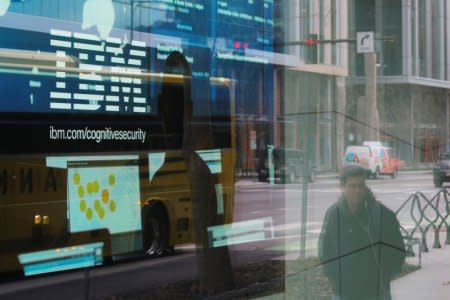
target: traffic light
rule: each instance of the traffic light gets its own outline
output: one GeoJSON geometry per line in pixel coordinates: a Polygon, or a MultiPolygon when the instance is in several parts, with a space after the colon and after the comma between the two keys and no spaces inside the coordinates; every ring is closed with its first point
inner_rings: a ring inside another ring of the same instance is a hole
{"type": "Polygon", "coordinates": [[[306,53],[305,62],[309,64],[317,64],[318,62],[318,45],[319,43],[317,34],[309,34],[307,39],[304,42],[304,43],[306,47],[306,53]]]}

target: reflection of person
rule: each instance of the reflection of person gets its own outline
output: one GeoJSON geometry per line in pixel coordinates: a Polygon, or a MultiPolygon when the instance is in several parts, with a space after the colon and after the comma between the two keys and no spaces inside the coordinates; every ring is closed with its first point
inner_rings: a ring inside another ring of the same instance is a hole
{"type": "MultiPolygon", "coordinates": [[[[164,74],[178,76],[179,80],[163,80],[161,92],[158,96],[158,111],[162,126],[163,142],[160,146],[172,151],[163,154],[164,161],[159,163],[151,178],[152,186],[157,188],[167,187],[167,180],[174,179],[181,187],[183,181],[178,177],[166,176],[170,174],[178,173],[177,162],[184,159],[183,155],[181,151],[189,141],[189,135],[186,133],[190,125],[192,105],[190,86],[190,70],[188,62],[182,53],[174,51],[170,53],[166,60],[164,67],[164,74]]],[[[148,254],[158,256],[163,254],[172,252],[173,249],[169,237],[170,230],[169,221],[165,207],[158,205],[144,206],[142,213],[143,225],[144,248],[148,254]]],[[[154,167],[149,156],[149,165],[154,167]]]]}
{"type": "MultiPolygon", "coordinates": [[[[209,135],[204,134],[205,130],[199,131],[199,125],[193,118],[193,100],[191,96],[191,69],[186,58],[181,52],[174,51],[169,54],[165,64],[165,73],[176,75],[183,75],[182,82],[175,83],[167,82],[162,86],[162,90],[158,100],[158,108],[161,114],[167,148],[181,150],[186,166],[190,189],[190,198],[192,202],[192,218],[195,240],[197,247],[198,270],[200,291],[205,291],[227,289],[231,289],[233,285],[231,262],[227,247],[209,248],[210,237],[208,228],[224,224],[224,215],[219,211],[216,189],[220,179],[216,175],[212,174],[207,164],[196,151],[204,149],[212,139],[209,135]]],[[[160,169],[160,174],[169,165],[166,161],[160,169]]],[[[205,127],[211,124],[201,124],[205,127]]],[[[173,167],[167,171],[173,172],[173,167]]]]}
{"type": "Polygon", "coordinates": [[[404,244],[400,233],[399,224],[394,213],[375,199],[374,195],[366,185],[365,180],[366,173],[364,169],[358,166],[347,166],[342,170],[340,181],[342,193],[338,201],[327,210],[319,240],[319,257],[333,290],[333,298],[338,300],[391,299],[390,290],[390,281],[394,275],[400,271],[405,258],[404,244]]]}
{"type": "Polygon", "coordinates": [[[186,146],[185,144],[190,137],[190,124],[192,116],[191,81],[190,80],[190,69],[189,64],[184,55],[177,51],[172,51],[166,60],[164,69],[164,73],[169,74],[183,75],[183,83],[174,83],[166,82],[163,84],[161,93],[158,98],[158,109],[162,117],[164,132],[166,139],[166,147],[173,149],[180,149],[186,146]]]}

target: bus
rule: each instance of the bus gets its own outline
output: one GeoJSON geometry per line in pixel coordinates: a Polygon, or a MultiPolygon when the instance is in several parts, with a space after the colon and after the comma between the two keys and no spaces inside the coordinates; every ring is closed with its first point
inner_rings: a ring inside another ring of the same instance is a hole
{"type": "Polygon", "coordinates": [[[136,255],[160,256],[172,252],[175,245],[195,242],[193,211],[188,168],[182,143],[184,136],[183,122],[168,131],[167,114],[173,120],[183,120],[183,109],[178,108],[174,97],[190,94],[193,105],[190,127],[210,141],[192,151],[204,161],[215,180],[217,213],[226,225],[232,221],[234,186],[235,147],[234,134],[234,81],[228,78],[210,76],[211,52],[207,47],[173,44],[166,38],[158,42],[144,34],[128,43],[120,30],[105,40],[93,34],[81,32],[60,20],[32,28],[0,27],[0,131],[3,143],[0,149],[0,272],[2,278],[25,277],[102,265],[136,255]],[[190,66],[190,71],[168,70],[172,53],[182,54],[190,66]],[[166,106],[166,115],[160,111],[166,106]]]}

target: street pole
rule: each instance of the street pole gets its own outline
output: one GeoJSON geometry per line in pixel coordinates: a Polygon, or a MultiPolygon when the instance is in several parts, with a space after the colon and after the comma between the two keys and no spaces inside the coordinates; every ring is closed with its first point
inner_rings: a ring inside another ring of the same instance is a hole
{"type": "Polygon", "coordinates": [[[336,91],[337,95],[336,100],[336,112],[335,116],[336,132],[336,165],[338,171],[342,168],[342,159],[345,153],[345,125],[346,105],[346,94],[345,77],[336,77],[336,91]]]}
{"type": "Polygon", "coordinates": [[[301,209],[301,218],[300,241],[300,259],[306,259],[306,252],[307,218],[307,212],[308,190],[308,170],[309,164],[308,160],[309,158],[308,151],[306,149],[304,157],[305,160],[304,165],[302,190],[301,209]]]}
{"type": "Polygon", "coordinates": [[[377,141],[380,139],[379,132],[379,114],[377,106],[377,77],[376,56],[376,52],[370,53],[364,53],[365,76],[366,80],[365,89],[365,100],[367,101],[365,106],[366,118],[362,119],[364,121],[369,123],[365,127],[365,139],[373,141],[377,141]]]}
{"type": "Polygon", "coordinates": [[[357,137],[358,144],[366,140],[379,141],[379,115],[377,105],[377,74],[376,57],[374,41],[374,32],[357,32],[357,54],[364,54],[365,93],[365,95],[358,98],[357,111],[357,118],[361,123],[359,133],[357,137]]]}
{"type": "Polygon", "coordinates": [[[306,134],[305,142],[306,142],[303,148],[303,154],[304,164],[302,188],[301,207],[301,217],[300,240],[300,259],[306,259],[306,252],[307,230],[307,214],[308,192],[310,156],[309,142],[310,139],[308,137],[313,119],[311,114],[305,115],[304,126],[306,134]]]}

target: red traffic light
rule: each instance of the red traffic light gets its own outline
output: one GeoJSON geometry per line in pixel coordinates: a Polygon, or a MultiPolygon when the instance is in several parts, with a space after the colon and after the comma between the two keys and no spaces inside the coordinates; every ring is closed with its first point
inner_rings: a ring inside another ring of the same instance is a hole
{"type": "Polygon", "coordinates": [[[314,46],[318,44],[319,42],[318,40],[309,38],[305,40],[305,44],[308,46],[314,46]]]}

